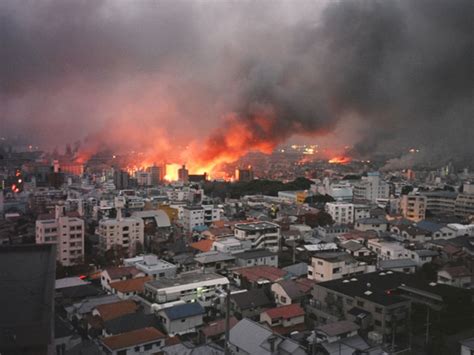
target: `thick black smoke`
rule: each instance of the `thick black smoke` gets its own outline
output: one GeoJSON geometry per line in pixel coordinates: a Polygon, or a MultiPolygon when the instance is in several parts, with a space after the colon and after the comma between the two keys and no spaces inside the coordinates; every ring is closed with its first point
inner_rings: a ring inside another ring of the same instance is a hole
{"type": "Polygon", "coordinates": [[[355,153],[367,156],[378,151],[400,153],[414,147],[424,152],[423,157],[437,160],[471,158],[474,148],[473,7],[472,0],[425,0],[375,1],[355,0],[318,2],[302,0],[260,1],[92,1],[45,0],[41,1],[0,1],[0,129],[3,135],[23,134],[46,145],[62,144],[86,137],[114,146],[121,145],[132,148],[169,153],[174,143],[207,134],[228,112],[236,112],[248,128],[260,133],[255,139],[279,143],[293,135],[318,135],[332,131],[355,115],[361,123],[355,144],[355,153]],[[274,121],[269,129],[261,129],[254,120],[255,108],[271,107],[274,121]]]}

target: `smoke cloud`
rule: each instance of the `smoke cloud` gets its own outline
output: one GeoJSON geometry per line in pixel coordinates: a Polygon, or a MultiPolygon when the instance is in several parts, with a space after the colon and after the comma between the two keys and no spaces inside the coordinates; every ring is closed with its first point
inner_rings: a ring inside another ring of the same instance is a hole
{"type": "Polygon", "coordinates": [[[0,129],[3,135],[22,135],[43,146],[51,147],[82,139],[82,150],[91,151],[108,148],[118,151],[141,151],[148,161],[197,161],[202,165],[235,160],[250,150],[267,152],[294,135],[311,136],[337,135],[338,129],[355,117],[360,124],[353,134],[354,154],[367,157],[376,152],[405,153],[411,146],[421,150],[425,159],[472,159],[474,144],[472,51],[474,47],[472,15],[474,4],[471,0],[437,0],[391,1],[361,0],[313,2],[308,0],[252,1],[128,1],[124,0],[80,1],[56,0],[30,1],[0,1],[0,104],[0,129]]]}

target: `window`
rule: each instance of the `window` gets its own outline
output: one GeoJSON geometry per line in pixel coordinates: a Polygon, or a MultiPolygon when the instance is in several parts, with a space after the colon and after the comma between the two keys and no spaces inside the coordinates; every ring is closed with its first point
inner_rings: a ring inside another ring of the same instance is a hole
{"type": "Polygon", "coordinates": [[[186,320],[187,319],[181,319],[181,321],[183,324],[186,320]]]}
{"type": "Polygon", "coordinates": [[[140,346],[137,346],[134,348],[135,352],[139,352],[140,350],[140,346]]]}
{"type": "Polygon", "coordinates": [[[153,344],[147,344],[144,346],[144,350],[148,350],[152,349],[153,344]]]}
{"type": "Polygon", "coordinates": [[[286,297],[282,296],[281,295],[280,299],[282,303],[286,303],[287,301],[286,297]]]}
{"type": "Polygon", "coordinates": [[[348,305],[352,305],[353,303],[353,299],[347,298],[346,301],[347,306],[348,305]]]}
{"type": "Polygon", "coordinates": [[[382,308],[380,307],[375,307],[375,312],[378,313],[382,313],[382,308]]]}
{"type": "Polygon", "coordinates": [[[361,307],[365,306],[364,305],[364,302],[362,301],[357,301],[357,305],[361,307]]]}

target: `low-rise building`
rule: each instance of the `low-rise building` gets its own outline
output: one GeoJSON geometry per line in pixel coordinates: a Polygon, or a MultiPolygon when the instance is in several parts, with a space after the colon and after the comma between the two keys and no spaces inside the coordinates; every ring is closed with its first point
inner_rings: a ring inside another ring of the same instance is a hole
{"type": "Polygon", "coordinates": [[[142,277],[133,278],[121,281],[114,282],[109,284],[109,286],[113,294],[116,294],[120,299],[125,300],[130,298],[138,294],[143,293],[144,289],[144,283],[153,279],[149,276],[144,276],[142,277]]]}
{"type": "Polygon", "coordinates": [[[225,277],[214,273],[187,273],[173,279],[164,278],[146,283],[144,291],[146,298],[157,304],[163,304],[179,300],[190,302],[198,301],[204,306],[210,306],[214,298],[217,297],[218,291],[224,288],[229,284],[229,280],[225,277]]]}
{"type": "Polygon", "coordinates": [[[269,309],[263,311],[260,315],[260,323],[267,323],[268,326],[273,327],[278,327],[278,326],[286,328],[295,326],[304,323],[304,318],[305,312],[303,308],[298,304],[291,304],[269,309]]]}
{"type": "Polygon", "coordinates": [[[357,262],[352,256],[345,252],[319,252],[321,253],[314,254],[311,260],[311,264],[308,269],[308,278],[319,282],[324,281],[333,280],[353,275],[357,275],[373,271],[375,271],[375,267],[364,262],[357,262]]]}
{"type": "Polygon", "coordinates": [[[409,258],[409,254],[406,248],[397,241],[388,241],[381,239],[371,239],[367,241],[367,246],[369,249],[377,254],[378,259],[384,260],[395,259],[409,258]]]}
{"type": "Polygon", "coordinates": [[[253,319],[257,320],[261,312],[269,308],[273,307],[274,304],[268,293],[265,289],[257,288],[256,289],[246,290],[245,291],[232,294],[230,298],[231,302],[231,310],[234,315],[239,319],[246,318],[253,319]]]}
{"type": "Polygon", "coordinates": [[[155,328],[153,327],[148,327],[112,336],[103,338],[100,340],[102,348],[106,354],[117,355],[127,354],[148,355],[154,354],[160,351],[165,344],[165,335],[155,328]]]}
{"type": "Polygon", "coordinates": [[[256,249],[259,248],[266,248],[272,251],[278,251],[281,236],[280,231],[280,227],[278,224],[269,222],[254,222],[252,223],[239,223],[234,226],[234,235],[236,239],[244,241],[248,240],[252,242],[252,248],[256,249]]]}
{"type": "Polygon", "coordinates": [[[417,263],[413,260],[408,258],[403,258],[405,259],[396,259],[380,260],[378,266],[380,270],[387,271],[389,270],[394,271],[406,273],[415,273],[417,267],[417,263]]]}
{"type": "Polygon", "coordinates": [[[171,263],[164,260],[160,259],[154,254],[146,254],[148,255],[143,255],[132,258],[124,259],[124,266],[133,266],[137,269],[143,272],[146,276],[150,276],[154,279],[158,279],[163,277],[172,278],[176,276],[177,267],[171,263]]]}
{"type": "Polygon", "coordinates": [[[297,355],[305,355],[306,353],[305,349],[296,342],[290,339],[274,333],[262,325],[247,319],[243,319],[230,330],[230,339],[229,343],[232,353],[239,353],[251,355],[270,355],[274,354],[297,355]]]}
{"type": "Polygon", "coordinates": [[[311,295],[312,286],[314,285],[314,282],[306,278],[291,280],[283,280],[275,283],[271,285],[271,290],[274,296],[275,302],[278,305],[289,305],[295,303],[303,303],[309,299],[311,295]]]}
{"type": "Polygon", "coordinates": [[[240,266],[242,267],[246,266],[267,265],[271,266],[278,267],[278,255],[275,253],[267,249],[253,249],[255,250],[250,250],[234,254],[236,266],[240,266]]]}
{"type": "Polygon", "coordinates": [[[114,282],[140,277],[146,276],[145,273],[139,270],[133,266],[126,266],[122,267],[112,267],[104,269],[101,273],[101,285],[104,290],[111,291],[110,284],[114,282]]]}
{"type": "Polygon", "coordinates": [[[474,275],[467,267],[463,266],[448,266],[438,271],[437,276],[438,283],[444,284],[456,287],[465,288],[472,288],[474,285],[474,275]]]}
{"type": "Polygon", "coordinates": [[[184,334],[196,331],[196,328],[203,325],[203,318],[205,311],[203,307],[197,302],[188,303],[165,308],[158,312],[159,317],[167,333],[171,336],[184,334]]]}
{"type": "Polygon", "coordinates": [[[355,221],[354,225],[354,229],[363,232],[368,231],[383,232],[387,231],[388,227],[388,223],[385,219],[379,218],[363,218],[355,221]]]}
{"type": "Polygon", "coordinates": [[[196,262],[198,267],[204,271],[202,272],[217,272],[221,271],[230,267],[234,264],[235,257],[232,255],[224,253],[217,251],[207,251],[209,252],[200,253],[195,255],[194,259],[196,262]]]}

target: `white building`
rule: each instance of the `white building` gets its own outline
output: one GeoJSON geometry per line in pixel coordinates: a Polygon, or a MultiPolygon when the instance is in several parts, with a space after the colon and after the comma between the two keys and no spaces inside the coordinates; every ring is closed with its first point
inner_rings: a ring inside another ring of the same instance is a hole
{"type": "Polygon", "coordinates": [[[176,301],[194,302],[197,301],[204,306],[210,306],[219,293],[225,286],[229,284],[229,280],[225,277],[214,273],[190,273],[186,274],[181,274],[179,277],[171,279],[164,278],[159,280],[147,282],[145,285],[145,294],[148,299],[152,299],[156,304],[163,304],[176,301]]]}
{"type": "Polygon", "coordinates": [[[367,247],[378,255],[378,259],[385,260],[401,259],[410,257],[408,252],[403,245],[398,242],[391,242],[385,241],[378,239],[369,239],[367,242],[367,247]]]}
{"type": "Polygon", "coordinates": [[[40,219],[36,221],[36,244],[57,244],[57,259],[62,265],[67,266],[82,263],[84,258],[84,237],[85,229],[84,222],[81,218],[66,216],[63,205],[58,205],[55,209],[55,215],[45,217],[45,219],[40,219]]]}
{"type": "Polygon", "coordinates": [[[183,206],[183,227],[186,232],[192,232],[195,227],[204,226],[205,224],[205,209],[201,206],[183,206]]]}
{"type": "Polygon", "coordinates": [[[173,278],[176,276],[177,268],[175,265],[164,260],[158,259],[157,255],[151,254],[137,256],[132,258],[124,259],[124,266],[134,266],[145,274],[145,276],[151,276],[154,280],[164,277],[169,278],[173,278]]]}
{"type": "Polygon", "coordinates": [[[215,251],[219,251],[224,253],[228,253],[232,254],[241,252],[252,248],[252,242],[249,240],[239,240],[233,237],[228,237],[226,238],[222,238],[213,242],[211,249],[215,251]]]}
{"type": "Polygon", "coordinates": [[[375,271],[375,266],[365,264],[367,263],[356,261],[352,256],[345,252],[322,252],[314,255],[311,260],[311,264],[308,268],[308,278],[320,282],[334,280],[346,277],[375,271]]]}
{"type": "Polygon", "coordinates": [[[279,243],[281,235],[280,232],[280,226],[277,224],[269,222],[256,222],[252,223],[239,223],[234,226],[234,235],[236,239],[241,240],[251,240],[253,249],[262,248],[266,248],[274,252],[278,251],[279,247],[279,243]]]}
{"type": "Polygon", "coordinates": [[[138,217],[122,217],[121,209],[117,208],[117,219],[102,219],[99,223],[97,231],[99,238],[99,244],[102,251],[104,252],[115,246],[121,247],[127,250],[130,256],[136,254],[137,246],[139,245],[143,246],[144,240],[144,223],[142,219],[138,217]]]}
{"type": "Polygon", "coordinates": [[[352,203],[338,202],[331,202],[325,204],[326,211],[332,218],[336,224],[346,224],[353,223],[354,219],[354,206],[352,203]]]}
{"type": "Polygon", "coordinates": [[[407,194],[409,195],[402,195],[400,202],[400,208],[403,216],[408,219],[417,222],[424,219],[425,217],[427,202],[427,197],[423,195],[407,194]]]}
{"type": "Polygon", "coordinates": [[[365,200],[373,202],[377,202],[378,199],[388,199],[389,195],[389,184],[384,181],[380,179],[380,174],[377,172],[369,172],[367,177],[363,177],[361,181],[354,185],[353,196],[354,200],[365,200]]]}

